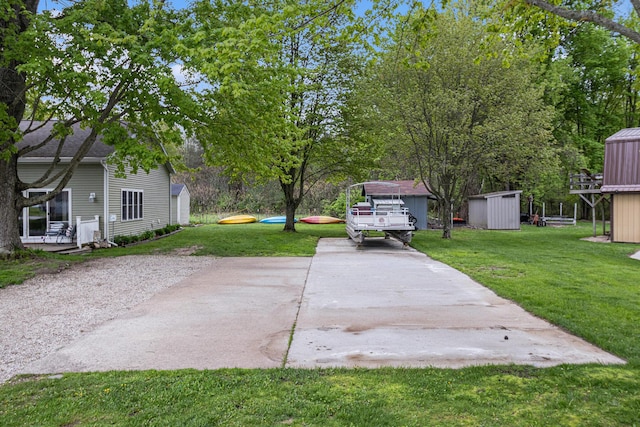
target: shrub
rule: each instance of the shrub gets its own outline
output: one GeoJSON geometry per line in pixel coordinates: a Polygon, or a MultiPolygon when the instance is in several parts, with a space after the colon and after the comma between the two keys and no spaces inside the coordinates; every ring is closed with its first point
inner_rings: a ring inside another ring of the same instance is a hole
{"type": "Polygon", "coordinates": [[[115,243],[119,246],[123,246],[127,244],[131,243],[131,241],[130,236],[119,235],[115,235],[117,236],[114,236],[113,241],[115,243]]]}
{"type": "Polygon", "coordinates": [[[140,240],[149,240],[155,237],[156,233],[153,230],[149,230],[144,232],[140,235],[140,240]]]}
{"type": "Polygon", "coordinates": [[[167,225],[164,229],[166,234],[172,233],[180,228],[180,225],[178,224],[170,224],[172,225],[167,225]]]}

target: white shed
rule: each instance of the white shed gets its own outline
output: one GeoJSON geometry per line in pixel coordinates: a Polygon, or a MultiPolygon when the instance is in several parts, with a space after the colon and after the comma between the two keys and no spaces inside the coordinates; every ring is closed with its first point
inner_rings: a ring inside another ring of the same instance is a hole
{"type": "Polygon", "coordinates": [[[520,195],[523,191],[506,191],[482,194],[469,197],[469,213],[468,224],[480,228],[502,230],[520,230],[520,195]]]}
{"type": "Polygon", "coordinates": [[[190,194],[185,184],[171,184],[171,216],[172,224],[188,225],[190,222],[190,194]]]}

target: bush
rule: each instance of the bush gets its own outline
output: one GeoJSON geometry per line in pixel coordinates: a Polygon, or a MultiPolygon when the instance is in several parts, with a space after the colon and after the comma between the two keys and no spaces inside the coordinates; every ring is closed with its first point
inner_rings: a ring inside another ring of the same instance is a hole
{"type": "Polygon", "coordinates": [[[155,237],[156,233],[153,230],[149,230],[144,232],[140,235],[140,240],[149,240],[155,237]]]}
{"type": "Polygon", "coordinates": [[[139,235],[118,235],[114,237],[113,242],[120,246],[124,246],[128,244],[152,239],[163,235],[168,234],[180,228],[180,225],[168,225],[163,228],[152,230],[148,230],[144,232],[139,235]]]}
{"type": "Polygon", "coordinates": [[[173,225],[168,225],[165,227],[164,228],[166,234],[169,234],[179,229],[181,225],[177,224],[171,224],[173,225]]]}
{"type": "Polygon", "coordinates": [[[132,242],[130,236],[118,235],[116,236],[114,236],[113,241],[119,246],[123,246],[132,242]]]}

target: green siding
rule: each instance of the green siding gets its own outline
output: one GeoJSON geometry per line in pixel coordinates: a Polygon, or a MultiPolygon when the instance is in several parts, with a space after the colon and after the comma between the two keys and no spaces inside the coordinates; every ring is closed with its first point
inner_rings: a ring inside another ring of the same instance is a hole
{"type": "MultiPolygon", "coordinates": [[[[102,232],[102,225],[104,194],[104,170],[102,165],[97,163],[90,164],[80,164],[65,188],[69,190],[71,201],[71,221],[75,223],[76,217],[81,216],[83,220],[93,219],[95,215],[99,215],[101,219],[100,226],[102,232]],[[93,203],[89,201],[89,193],[96,193],[96,202],[93,203]]],[[[18,174],[20,179],[25,182],[31,182],[40,178],[50,164],[19,163],[18,174]]],[[[46,187],[46,189],[53,189],[57,184],[57,182],[46,187]]]]}
{"type": "MultiPolygon", "coordinates": [[[[100,229],[103,237],[108,236],[110,240],[116,235],[136,235],[145,231],[164,227],[170,223],[171,198],[170,193],[170,172],[164,165],[152,170],[148,174],[142,170],[137,174],[130,174],[125,178],[115,178],[114,166],[107,166],[109,172],[108,193],[108,214],[116,214],[116,222],[109,222],[109,216],[105,218],[105,192],[104,180],[105,170],[102,164],[96,163],[82,163],[77,169],[66,188],[70,190],[72,222],[77,216],[81,216],[83,220],[91,219],[98,214],[100,218],[100,229]],[[121,221],[121,189],[143,190],[144,194],[143,218],[139,220],[127,221],[121,221]],[[96,202],[90,202],[89,193],[96,193],[96,202]],[[106,234],[104,228],[105,221],[108,221],[108,229],[106,234]]],[[[19,176],[21,180],[28,182],[38,179],[50,164],[19,163],[19,176]]],[[[55,182],[46,188],[54,189],[55,182]]]]}
{"type": "Polygon", "coordinates": [[[109,214],[116,215],[116,222],[109,222],[109,233],[110,239],[117,235],[136,235],[148,230],[158,229],[170,224],[170,175],[166,167],[162,166],[149,172],[140,171],[136,174],[129,174],[125,179],[115,177],[113,166],[109,166],[109,214]],[[143,190],[143,218],[139,220],[122,221],[121,212],[121,193],[122,189],[143,190]]]}

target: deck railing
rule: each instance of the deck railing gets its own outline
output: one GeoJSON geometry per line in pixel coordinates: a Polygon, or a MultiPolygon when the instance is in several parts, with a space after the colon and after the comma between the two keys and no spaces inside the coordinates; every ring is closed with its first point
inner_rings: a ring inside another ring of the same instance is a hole
{"type": "Polygon", "coordinates": [[[358,227],[372,228],[375,227],[410,227],[410,218],[408,208],[403,208],[400,210],[377,210],[373,209],[361,210],[357,208],[351,208],[348,221],[358,227]]]}
{"type": "Polygon", "coordinates": [[[603,179],[603,173],[595,173],[595,174],[583,172],[584,173],[570,175],[570,194],[589,193],[599,193],[602,185],[603,179]]]}
{"type": "Polygon", "coordinates": [[[76,241],[79,249],[83,244],[92,243],[95,239],[95,232],[99,232],[99,215],[95,215],[94,219],[88,220],[82,220],[80,216],[76,216],[76,241]]]}

